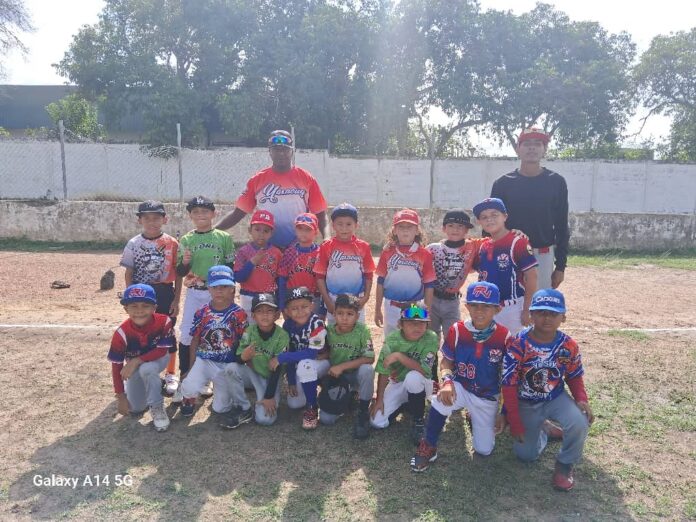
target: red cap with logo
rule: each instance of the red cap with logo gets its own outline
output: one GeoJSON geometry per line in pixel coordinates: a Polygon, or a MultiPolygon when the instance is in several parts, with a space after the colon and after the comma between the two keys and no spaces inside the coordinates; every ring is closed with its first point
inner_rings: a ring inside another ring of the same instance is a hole
{"type": "Polygon", "coordinates": [[[250,225],[259,224],[263,224],[268,226],[274,229],[274,218],[273,214],[268,211],[264,210],[258,210],[254,212],[251,218],[250,225]]]}
{"type": "Polygon", "coordinates": [[[393,218],[393,225],[400,223],[407,223],[417,225],[419,225],[420,220],[417,212],[411,209],[402,209],[395,214],[393,218]]]}
{"type": "Polygon", "coordinates": [[[550,142],[550,137],[540,129],[535,127],[531,127],[523,130],[519,135],[517,144],[519,145],[524,141],[534,139],[541,140],[546,146],[550,142]]]}
{"type": "Polygon", "coordinates": [[[318,222],[317,218],[314,214],[310,213],[302,213],[297,216],[295,220],[295,227],[303,226],[309,228],[314,231],[318,231],[318,222]]]}

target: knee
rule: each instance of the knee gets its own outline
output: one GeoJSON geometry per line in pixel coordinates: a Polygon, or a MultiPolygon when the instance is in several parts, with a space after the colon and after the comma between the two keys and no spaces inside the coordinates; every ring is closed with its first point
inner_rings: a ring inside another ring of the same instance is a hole
{"type": "Polygon", "coordinates": [[[329,426],[333,425],[337,422],[338,416],[329,414],[324,414],[326,413],[321,412],[319,418],[320,421],[322,425],[326,425],[329,426]]]}
{"type": "Polygon", "coordinates": [[[305,406],[306,401],[304,398],[296,397],[292,397],[288,396],[287,399],[287,404],[290,409],[299,409],[305,406]]]}
{"type": "Polygon", "coordinates": [[[296,373],[298,382],[301,383],[306,383],[316,381],[318,377],[317,371],[314,365],[314,361],[307,359],[298,362],[296,373]]]}
{"type": "Polygon", "coordinates": [[[539,455],[537,450],[533,447],[527,445],[523,445],[518,443],[513,443],[513,451],[518,459],[524,462],[531,462],[536,461],[539,455]]]}
{"type": "Polygon", "coordinates": [[[155,361],[150,361],[152,362],[147,362],[143,363],[139,366],[138,370],[141,376],[144,380],[151,377],[155,376],[159,377],[160,371],[158,365],[155,361]]]}
{"type": "Polygon", "coordinates": [[[493,452],[495,445],[495,441],[495,440],[482,442],[478,441],[474,441],[473,446],[474,451],[478,454],[485,457],[489,456],[493,452]]]}
{"type": "Polygon", "coordinates": [[[241,381],[243,378],[241,374],[241,369],[239,363],[232,363],[226,366],[225,371],[226,375],[235,380],[241,381]]]}
{"type": "Polygon", "coordinates": [[[255,409],[255,415],[254,419],[257,424],[264,426],[269,426],[275,423],[278,414],[270,416],[266,414],[265,409],[261,406],[257,406],[255,409]]]}
{"type": "Polygon", "coordinates": [[[404,384],[408,393],[420,393],[425,391],[425,379],[423,375],[419,372],[412,369],[406,376],[404,380],[404,384]]]}

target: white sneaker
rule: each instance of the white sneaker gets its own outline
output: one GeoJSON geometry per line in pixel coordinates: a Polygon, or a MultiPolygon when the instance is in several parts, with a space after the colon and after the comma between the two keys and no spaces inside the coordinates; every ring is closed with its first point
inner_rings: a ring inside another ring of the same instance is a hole
{"type": "Polygon", "coordinates": [[[213,385],[209,382],[202,390],[200,394],[203,397],[207,399],[213,396],[213,385]]]}
{"type": "Polygon", "coordinates": [[[179,385],[179,380],[177,376],[173,374],[165,374],[165,389],[167,396],[171,396],[175,394],[178,389],[179,385]]]}
{"type": "Polygon", "coordinates": [[[181,384],[179,383],[172,397],[171,403],[182,403],[183,401],[183,397],[181,384]]]}
{"type": "Polygon", "coordinates": [[[156,431],[161,432],[166,431],[170,424],[170,420],[164,408],[163,404],[156,406],[151,406],[150,411],[156,431]]]}

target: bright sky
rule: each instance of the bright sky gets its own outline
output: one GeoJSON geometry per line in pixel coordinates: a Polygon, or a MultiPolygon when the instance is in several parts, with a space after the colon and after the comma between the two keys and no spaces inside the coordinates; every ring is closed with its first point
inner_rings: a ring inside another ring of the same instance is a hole
{"type": "MultiPolygon", "coordinates": [[[[56,74],[51,64],[59,61],[70,44],[72,37],[82,25],[95,23],[104,4],[104,0],[24,0],[37,32],[24,36],[23,40],[29,49],[29,54],[25,58],[14,52],[3,61],[7,75],[6,84],[62,84],[65,80],[56,74]]],[[[654,36],[681,30],[687,30],[696,25],[696,2],[685,0],[662,0],[658,2],[641,2],[634,0],[548,0],[557,8],[567,13],[572,20],[596,20],[611,32],[626,31],[631,34],[640,52],[646,49],[654,36]]],[[[536,0],[479,0],[484,9],[511,10],[517,14],[533,9],[536,0]]],[[[669,121],[664,118],[655,117],[650,119],[640,138],[659,137],[668,133],[669,121]]],[[[638,128],[638,116],[633,121],[629,130],[634,133],[638,128]]]]}

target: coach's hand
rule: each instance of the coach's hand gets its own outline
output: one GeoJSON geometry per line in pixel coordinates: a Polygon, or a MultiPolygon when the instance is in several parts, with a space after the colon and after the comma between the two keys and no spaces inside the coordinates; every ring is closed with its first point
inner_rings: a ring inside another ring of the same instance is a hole
{"type": "Polygon", "coordinates": [[[560,285],[564,280],[564,271],[554,270],[551,277],[552,287],[554,289],[558,288],[560,285]]]}

